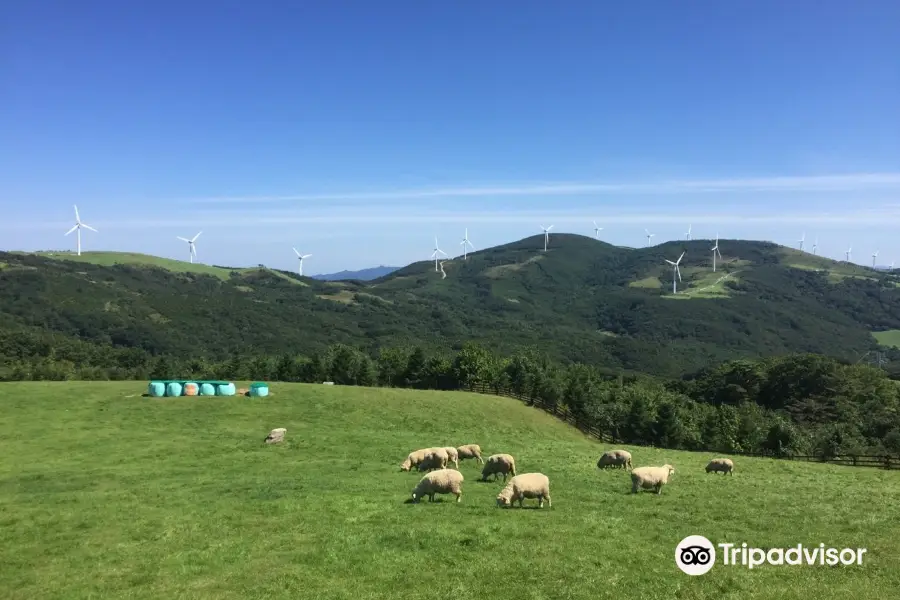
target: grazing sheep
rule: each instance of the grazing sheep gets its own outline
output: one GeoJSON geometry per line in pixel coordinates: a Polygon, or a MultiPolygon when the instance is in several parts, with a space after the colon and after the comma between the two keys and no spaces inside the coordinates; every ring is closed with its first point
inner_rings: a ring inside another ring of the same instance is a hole
{"type": "Polygon", "coordinates": [[[706,473],[715,472],[721,472],[724,474],[731,474],[733,477],[734,465],[732,460],[728,458],[717,458],[711,460],[706,467],[706,473]]]}
{"type": "Polygon", "coordinates": [[[458,471],[459,465],[459,458],[457,449],[453,447],[443,447],[442,449],[446,451],[448,455],[448,463],[452,463],[458,471]]]}
{"type": "Polygon", "coordinates": [[[440,469],[426,474],[418,483],[412,491],[412,500],[417,503],[424,496],[429,496],[430,501],[433,502],[435,494],[456,494],[457,502],[461,502],[461,485],[464,481],[464,477],[459,471],[452,469],[440,469]]]}
{"type": "Polygon", "coordinates": [[[458,447],[457,449],[459,460],[472,458],[476,458],[479,464],[484,464],[482,457],[481,447],[477,444],[468,444],[458,447]]]}
{"type": "Polygon", "coordinates": [[[668,464],[661,467],[640,467],[632,470],[631,476],[632,484],[632,493],[637,493],[639,488],[650,489],[654,489],[657,495],[661,493],[661,487],[668,483],[669,478],[674,474],[674,467],[668,464]]]}
{"type": "Polygon", "coordinates": [[[422,461],[418,463],[417,468],[420,471],[426,471],[446,468],[449,457],[448,453],[442,448],[429,448],[422,461]]]}
{"type": "Polygon", "coordinates": [[[597,466],[599,468],[605,468],[610,467],[627,469],[632,467],[632,457],[631,453],[625,450],[612,450],[604,453],[598,461],[597,466]]]}
{"type": "Polygon", "coordinates": [[[410,453],[400,466],[400,471],[409,471],[414,467],[418,466],[418,465],[433,448],[426,448],[417,450],[410,453]]]}
{"type": "Polygon", "coordinates": [[[549,488],[549,478],[541,473],[527,473],[514,476],[501,491],[497,497],[497,507],[510,507],[517,499],[521,509],[524,498],[537,498],[539,502],[538,506],[542,509],[545,498],[549,507],[552,507],[549,488]]]}
{"type": "Polygon", "coordinates": [[[481,481],[487,481],[488,475],[493,475],[495,480],[501,473],[505,482],[508,474],[515,476],[516,474],[514,457],[508,454],[495,454],[488,458],[483,467],[481,477],[481,481]]]}
{"type": "Polygon", "coordinates": [[[278,443],[282,442],[286,433],[286,428],[277,428],[272,430],[265,439],[265,443],[269,444],[278,443]]]}

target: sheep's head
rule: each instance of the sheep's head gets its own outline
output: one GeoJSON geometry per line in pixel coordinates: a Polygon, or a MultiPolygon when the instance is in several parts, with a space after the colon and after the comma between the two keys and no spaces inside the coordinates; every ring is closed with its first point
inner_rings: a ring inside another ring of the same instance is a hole
{"type": "Polygon", "coordinates": [[[496,499],[498,507],[509,507],[512,503],[512,487],[506,487],[498,494],[496,499]]]}
{"type": "Polygon", "coordinates": [[[411,462],[410,458],[407,458],[402,464],[401,462],[400,469],[402,471],[409,471],[411,467],[411,462]]]}
{"type": "Polygon", "coordinates": [[[669,477],[670,476],[672,476],[674,474],[675,470],[673,466],[668,464],[667,464],[662,467],[668,470],[669,477]]]}

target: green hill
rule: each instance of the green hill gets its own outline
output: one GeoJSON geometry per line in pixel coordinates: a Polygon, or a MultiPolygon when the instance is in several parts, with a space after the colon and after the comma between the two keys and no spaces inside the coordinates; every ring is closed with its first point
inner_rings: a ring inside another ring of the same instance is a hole
{"type": "Polygon", "coordinates": [[[100,344],[138,348],[153,354],[196,355],[220,359],[235,353],[311,353],[338,341],[371,350],[385,345],[416,344],[432,349],[458,348],[471,339],[503,353],[528,345],[541,345],[552,357],[674,377],[728,359],[798,352],[821,353],[852,361],[876,346],[873,332],[900,328],[900,293],[895,276],[802,253],[770,243],[721,239],[722,259],[713,273],[709,241],[671,242],[644,249],[620,248],[576,234],[551,235],[549,251],[543,253],[541,235],[470,254],[467,260],[444,261],[445,278],[427,261],[415,263],[373,281],[326,282],[270,269],[230,269],[114,253],[85,253],[77,263],[72,256],[0,255],[0,325],[4,332],[54,332],[100,344]],[[671,294],[672,271],[664,259],[675,259],[685,251],[678,295],[671,294]]]}
{"type": "Polygon", "coordinates": [[[0,593],[8,599],[192,597],[198,599],[357,598],[403,600],[451,596],[455,598],[683,598],[884,599],[897,590],[896,559],[900,549],[894,526],[900,482],[892,471],[737,457],[734,477],[704,474],[703,466],[714,455],[629,446],[635,466],[673,464],[677,472],[661,494],[631,494],[628,473],[598,470],[594,464],[605,447],[544,413],[510,399],[472,394],[284,384],[274,384],[268,398],[141,398],[145,382],[2,384],[4,459],[0,465],[0,593]],[[480,468],[470,460],[460,464],[464,478],[462,502],[406,503],[419,476],[397,469],[408,452],[422,446],[479,443],[485,453],[513,453],[520,472],[544,472],[551,480],[552,508],[497,509],[494,499],[503,482],[477,483],[480,468]],[[828,545],[867,549],[862,566],[766,566],[751,570],[717,564],[707,576],[685,576],[672,564],[677,543],[689,534],[762,548],[828,545]],[[273,427],[287,427],[287,439],[280,447],[261,443],[273,427]]]}

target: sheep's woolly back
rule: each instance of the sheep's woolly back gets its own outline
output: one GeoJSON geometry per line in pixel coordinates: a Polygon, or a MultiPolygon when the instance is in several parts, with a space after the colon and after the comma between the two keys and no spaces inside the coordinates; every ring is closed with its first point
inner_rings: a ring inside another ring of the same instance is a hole
{"type": "Polygon", "coordinates": [[[515,461],[513,456],[509,454],[496,454],[489,457],[485,463],[482,472],[482,479],[486,479],[489,475],[498,474],[503,474],[505,479],[507,474],[515,475],[515,461]]]}
{"type": "Polygon", "coordinates": [[[410,453],[404,462],[400,466],[401,470],[407,471],[421,463],[432,449],[433,448],[418,449],[410,453]]]}
{"type": "Polygon", "coordinates": [[[443,494],[460,494],[464,477],[462,473],[453,469],[442,469],[426,473],[412,491],[413,498],[417,499],[427,495],[438,493],[443,494]]]}
{"type": "Polygon", "coordinates": [[[598,461],[597,466],[601,468],[605,466],[631,466],[632,454],[625,450],[612,450],[604,453],[598,461]]]}
{"type": "Polygon", "coordinates": [[[448,462],[452,463],[458,467],[458,462],[459,458],[457,449],[453,447],[444,447],[442,448],[448,455],[448,462]]]}
{"type": "Polygon", "coordinates": [[[732,460],[728,458],[717,458],[711,460],[706,467],[707,472],[715,471],[728,472],[733,472],[734,468],[734,464],[732,460]]]}
{"type": "Polygon", "coordinates": [[[527,473],[514,476],[501,491],[498,495],[497,500],[504,500],[506,504],[511,504],[513,500],[523,496],[526,498],[533,498],[541,496],[549,500],[549,478],[545,475],[541,473],[527,473]]]}
{"type": "Polygon", "coordinates": [[[477,444],[467,444],[467,445],[458,446],[457,450],[459,458],[481,458],[481,447],[477,444]]]}
{"type": "Polygon", "coordinates": [[[419,462],[417,467],[420,471],[432,469],[441,469],[445,468],[449,459],[448,453],[442,448],[431,448],[426,451],[424,458],[419,462]]]}
{"type": "Polygon", "coordinates": [[[671,473],[675,469],[669,464],[659,467],[640,467],[632,470],[631,477],[633,483],[645,487],[650,487],[658,485],[663,485],[667,483],[671,473]]]}

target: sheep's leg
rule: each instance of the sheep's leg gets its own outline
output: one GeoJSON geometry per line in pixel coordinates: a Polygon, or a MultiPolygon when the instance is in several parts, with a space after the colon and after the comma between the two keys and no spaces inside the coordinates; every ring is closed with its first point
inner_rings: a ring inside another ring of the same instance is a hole
{"type": "Polygon", "coordinates": [[[538,498],[538,506],[539,508],[543,508],[544,499],[543,495],[539,495],[538,498]]]}
{"type": "Polygon", "coordinates": [[[661,492],[661,489],[662,485],[658,483],[657,485],[656,483],[655,490],[655,491],[658,496],[661,492]]]}
{"type": "Polygon", "coordinates": [[[546,497],[548,508],[552,507],[552,503],[551,498],[549,494],[547,494],[546,497]]]}
{"type": "Polygon", "coordinates": [[[456,493],[457,501],[457,503],[461,502],[461,491],[456,493]]]}

